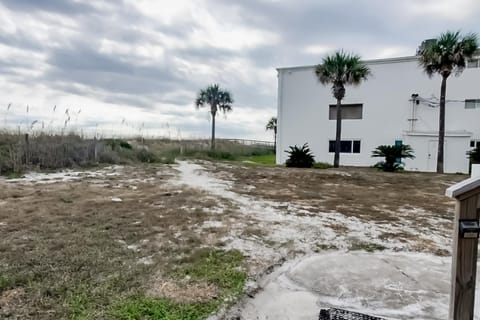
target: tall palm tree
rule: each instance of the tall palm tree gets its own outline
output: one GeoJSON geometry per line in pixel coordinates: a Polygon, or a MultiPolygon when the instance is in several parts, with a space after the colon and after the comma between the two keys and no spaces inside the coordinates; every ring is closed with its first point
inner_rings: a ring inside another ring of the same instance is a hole
{"type": "Polygon", "coordinates": [[[357,55],[347,53],[342,50],[327,56],[323,59],[322,63],[316,66],[315,73],[319,81],[324,85],[332,84],[332,92],[337,101],[336,114],[336,139],[335,144],[334,167],[338,168],[340,160],[341,132],[342,121],[341,110],[341,103],[346,91],[345,86],[348,85],[358,85],[363,81],[367,79],[371,73],[369,67],[361,61],[361,57],[357,55]]]}
{"type": "Polygon", "coordinates": [[[273,130],[274,134],[274,150],[276,150],[276,146],[277,128],[277,119],[276,117],[272,117],[268,122],[266,125],[266,130],[273,130]]]}
{"type": "Polygon", "coordinates": [[[210,105],[210,111],[212,118],[211,150],[215,149],[215,119],[216,115],[219,110],[224,112],[224,113],[232,111],[233,98],[230,92],[226,90],[221,89],[218,84],[211,84],[207,88],[200,90],[195,101],[195,105],[197,109],[206,105],[210,105]]]}
{"type": "Polygon", "coordinates": [[[478,40],[476,34],[470,33],[463,36],[458,32],[447,31],[434,40],[426,43],[424,47],[419,50],[420,64],[426,73],[431,77],[435,74],[440,74],[442,78],[440,93],[439,131],[438,140],[437,164],[436,173],[443,173],[444,169],[444,150],[445,128],[445,112],[446,88],[447,78],[454,72],[457,76],[461,74],[466,65],[466,60],[474,54],[478,48],[478,40]]]}

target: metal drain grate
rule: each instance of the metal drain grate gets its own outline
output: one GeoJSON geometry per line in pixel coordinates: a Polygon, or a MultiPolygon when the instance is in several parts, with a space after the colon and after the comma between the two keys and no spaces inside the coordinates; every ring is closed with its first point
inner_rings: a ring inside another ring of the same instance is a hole
{"type": "Polygon", "coordinates": [[[384,320],[384,319],[359,313],[349,311],[340,309],[330,308],[332,309],[323,309],[320,311],[319,320],[384,320]]]}

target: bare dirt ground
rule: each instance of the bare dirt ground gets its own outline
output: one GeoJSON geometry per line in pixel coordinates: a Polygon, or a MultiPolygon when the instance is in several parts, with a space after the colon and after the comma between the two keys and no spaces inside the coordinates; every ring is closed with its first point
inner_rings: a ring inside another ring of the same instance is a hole
{"type": "Polygon", "coordinates": [[[204,302],[221,298],[222,287],[208,277],[193,279],[178,272],[179,266],[188,265],[203,249],[239,252],[245,256],[245,263],[238,267],[249,275],[247,292],[250,296],[261,290],[254,281],[283,261],[309,253],[339,250],[392,251],[422,252],[445,256],[450,252],[453,202],[442,194],[448,186],[465,178],[465,176],[418,173],[387,174],[371,169],[347,168],[339,170],[295,169],[248,166],[238,163],[199,162],[181,162],[176,165],[143,165],[132,167],[110,167],[95,171],[50,175],[30,175],[23,179],[0,181],[0,318],[23,319],[54,319],[65,318],[92,319],[111,318],[110,309],[124,298],[141,295],[181,302],[204,302]]]}
{"type": "Polygon", "coordinates": [[[279,231],[283,230],[288,240],[298,243],[304,240],[304,250],[312,250],[329,248],[354,249],[371,244],[373,251],[377,246],[396,251],[406,250],[433,253],[439,255],[449,255],[451,243],[451,225],[454,202],[443,194],[448,186],[465,179],[463,175],[440,175],[428,173],[408,173],[390,174],[367,168],[352,168],[316,170],[236,166],[228,164],[210,163],[203,166],[222,180],[231,181],[230,190],[244,197],[255,199],[281,214],[284,220],[295,220],[290,223],[281,219],[277,221],[262,221],[262,213],[249,212],[251,219],[258,219],[257,226],[267,223],[261,229],[272,236],[277,224],[281,224],[279,231]],[[288,234],[288,226],[296,225],[296,234],[288,234]]]}

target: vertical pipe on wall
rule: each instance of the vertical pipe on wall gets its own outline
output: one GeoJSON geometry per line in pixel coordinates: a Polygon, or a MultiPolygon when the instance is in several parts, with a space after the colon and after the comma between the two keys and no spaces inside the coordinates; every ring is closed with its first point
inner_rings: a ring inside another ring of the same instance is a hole
{"type": "Polygon", "coordinates": [[[278,85],[277,104],[277,131],[276,140],[277,138],[276,145],[277,148],[276,153],[276,164],[280,164],[282,163],[281,158],[281,154],[277,151],[282,150],[283,150],[282,139],[283,134],[282,133],[283,118],[282,113],[282,94],[283,90],[282,71],[278,69],[277,70],[278,85]]]}

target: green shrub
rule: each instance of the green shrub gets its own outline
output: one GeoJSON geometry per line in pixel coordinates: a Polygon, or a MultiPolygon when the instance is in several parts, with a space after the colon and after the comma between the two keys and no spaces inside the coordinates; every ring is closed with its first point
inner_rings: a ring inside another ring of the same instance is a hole
{"type": "Polygon", "coordinates": [[[385,161],[381,161],[376,163],[372,166],[375,168],[386,172],[396,172],[403,171],[404,169],[404,163],[398,162],[396,162],[392,164],[385,161]]]}
{"type": "Polygon", "coordinates": [[[137,150],[136,156],[137,158],[140,162],[149,163],[159,162],[159,160],[156,154],[150,151],[145,148],[143,148],[138,151],[137,150]]]}
{"type": "Polygon", "coordinates": [[[476,147],[476,148],[468,152],[467,153],[467,154],[469,158],[471,163],[474,164],[480,164],[480,147],[476,147]]]}
{"type": "Polygon", "coordinates": [[[403,170],[404,163],[400,160],[404,158],[408,158],[412,159],[415,158],[413,153],[413,149],[408,145],[379,145],[372,153],[372,157],[384,157],[386,160],[378,162],[373,166],[377,168],[387,172],[393,172],[403,170]]]}
{"type": "Polygon", "coordinates": [[[133,149],[131,144],[124,140],[118,139],[106,139],[105,138],[104,143],[112,148],[112,150],[116,150],[120,148],[131,150],[133,149]]]}
{"type": "Polygon", "coordinates": [[[286,167],[309,168],[313,167],[314,160],[314,156],[309,148],[306,142],[302,147],[294,146],[289,146],[290,150],[284,151],[290,155],[286,162],[286,167]]]}
{"type": "Polygon", "coordinates": [[[131,143],[130,145],[127,141],[121,140],[119,140],[119,143],[118,143],[121,148],[128,149],[132,149],[131,143]]]}

